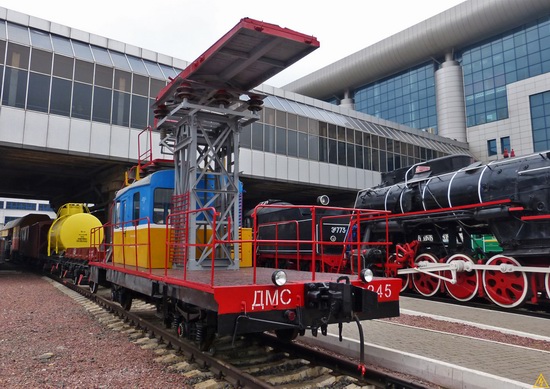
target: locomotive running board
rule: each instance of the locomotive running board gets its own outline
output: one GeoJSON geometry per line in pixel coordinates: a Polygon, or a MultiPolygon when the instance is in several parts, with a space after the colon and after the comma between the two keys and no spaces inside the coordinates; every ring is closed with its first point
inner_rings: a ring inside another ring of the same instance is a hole
{"type": "Polygon", "coordinates": [[[487,270],[500,271],[501,273],[524,272],[541,273],[546,274],[550,273],[550,268],[527,266],[517,266],[509,264],[493,265],[486,265],[476,264],[460,260],[456,260],[449,263],[433,263],[426,261],[419,262],[420,266],[412,268],[398,269],[396,274],[400,275],[421,273],[426,274],[450,283],[455,285],[457,281],[456,273],[465,272],[463,271],[469,272],[475,270],[487,270]],[[436,273],[441,271],[448,271],[452,273],[450,278],[436,273]],[[426,262],[422,264],[421,262],[426,262]]]}

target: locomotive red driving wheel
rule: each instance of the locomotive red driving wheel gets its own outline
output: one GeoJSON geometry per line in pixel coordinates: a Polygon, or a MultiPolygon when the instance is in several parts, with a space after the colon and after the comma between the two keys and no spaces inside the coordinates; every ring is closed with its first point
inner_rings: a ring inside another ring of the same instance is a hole
{"type": "MultiPolygon", "coordinates": [[[[483,284],[486,294],[492,302],[504,308],[513,308],[518,306],[525,302],[528,292],[528,279],[525,272],[519,271],[503,272],[500,270],[483,270],[483,284]]],[[[486,265],[494,265],[506,267],[506,265],[521,266],[519,262],[514,258],[501,255],[495,255],[487,261],[486,265]]]]}
{"type": "MultiPolygon", "coordinates": [[[[403,292],[409,288],[410,280],[410,274],[397,274],[398,269],[397,271],[395,268],[391,267],[391,269],[389,265],[386,265],[384,269],[384,276],[387,277],[397,277],[401,279],[402,281],[400,292],[403,292]]],[[[395,254],[391,256],[390,261],[393,264],[395,261],[396,256],[395,254]]],[[[402,258],[402,255],[398,255],[399,258],[402,258]]]]}
{"type": "Polygon", "coordinates": [[[403,292],[409,288],[410,280],[410,274],[401,274],[401,275],[396,276],[402,280],[402,284],[400,292],[403,292]]]}
{"type": "MultiPolygon", "coordinates": [[[[412,281],[416,291],[422,295],[428,297],[430,297],[436,294],[440,288],[441,283],[441,279],[434,276],[426,273],[419,272],[412,274],[412,281]]],[[[414,263],[424,262],[436,264],[438,263],[436,257],[428,253],[424,253],[417,256],[414,263]]],[[[439,272],[432,272],[435,274],[439,275],[439,272]]]]}
{"type": "MultiPolygon", "coordinates": [[[[464,271],[456,271],[456,283],[454,284],[448,281],[445,281],[445,286],[448,294],[456,300],[465,302],[469,301],[477,295],[479,288],[480,281],[478,272],[476,270],[464,271]]],[[[448,258],[446,262],[449,264],[455,261],[461,261],[465,265],[474,263],[473,260],[466,255],[462,254],[455,254],[448,258]]],[[[451,277],[451,272],[447,271],[443,274],[447,277],[451,277]]]]}

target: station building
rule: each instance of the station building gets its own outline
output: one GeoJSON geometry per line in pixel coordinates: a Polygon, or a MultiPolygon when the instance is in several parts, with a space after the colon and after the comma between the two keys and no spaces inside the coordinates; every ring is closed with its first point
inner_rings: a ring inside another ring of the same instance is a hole
{"type": "MultiPolygon", "coordinates": [[[[143,129],[152,124],[154,115],[150,108],[158,92],[187,65],[186,61],[0,7],[0,80],[1,84],[0,135],[0,168],[3,174],[0,184],[0,196],[49,199],[54,209],[66,202],[78,201],[107,206],[116,191],[122,187],[124,171],[137,162],[140,151],[147,147],[147,136],[141,137],[143,129]]],[[[261,84],[257,89],[266,95],[260,121],[242,130],[239,167],[245,190],[245,209],[271,197],[301,203],[314,201],[319,194],[327,194],[340,204],[351,205],[357,190],[380,183],[380,173],[434,157],[468,152],[468,144],[426,132],[420,133],[411,128],[319,100],[261,84]]],[[[157,147],[159,135],[153,134],[154,158],[166,158],[157,147]]]]}
{"type": "Polygon", "coordinates": [[[468,143],[470,150],[478,159],[487,161],[502,158],[505,149],[509,154],[513,148],[516,155],[550,150],[550,2],[543,0],[469,0],[293,82],[283,88],[288,90],[326,101],[423,131],[468,143]]]}
{"type": "Polygon", "coordinates": [[[11,221],[24,216],[30,213],[45,214],[51,218],[55,218],[56,214],[50,206],[49,201],[42,200],[17,199],[0,197],[0,228],[11,221]]]}

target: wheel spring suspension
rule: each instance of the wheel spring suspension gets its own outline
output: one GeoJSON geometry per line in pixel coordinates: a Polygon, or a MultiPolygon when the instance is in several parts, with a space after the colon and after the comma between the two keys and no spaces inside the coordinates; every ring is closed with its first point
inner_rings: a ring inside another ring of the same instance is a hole
{"type": "Polygon", "coordinates": [[[177,329],[179,325],[182,321],[182,320],[181,316],[174,315],[176,316],[173,316],[172,324],[172,328],[176,328],[177,329]]]}
{"type": "Polygon", "coordinates": [[[195,336],[194,336],[197,343],[200,344],[204,340],[205,330],[206,330],[202,322],[197,322],[194,327],[195,329],[195,336]]]}

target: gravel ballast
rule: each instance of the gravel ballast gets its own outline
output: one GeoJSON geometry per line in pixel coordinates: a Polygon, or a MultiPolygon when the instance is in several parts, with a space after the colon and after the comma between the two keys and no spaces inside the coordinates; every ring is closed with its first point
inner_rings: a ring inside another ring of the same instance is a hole
{"type": "Polygon", "coordinates": [[[130,341],[127,335],[112,330],[100,323],[81,305],[54,287],[51,283],[37,275],[0,271],[0,388],[129,388],[182,388],[189,387],[186,383],[186,378],[179,374],[167,371],[165,365],[153,362],[157,355],[151,350],[145,350],[130,341]]]}

